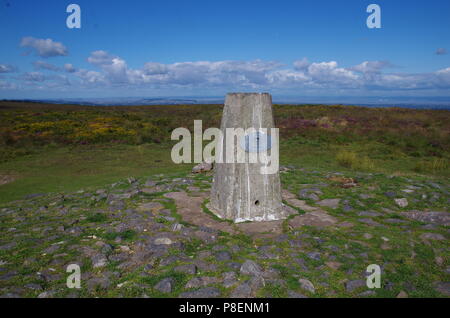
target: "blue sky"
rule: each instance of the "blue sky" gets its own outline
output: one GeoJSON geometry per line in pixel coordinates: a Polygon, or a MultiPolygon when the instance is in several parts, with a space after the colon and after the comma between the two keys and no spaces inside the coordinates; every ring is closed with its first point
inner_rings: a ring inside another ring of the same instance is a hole
{"type": "Polygon", "coordinates": [[[0,30],[2,42],[0,53],[0,98],[118,97],[123,96],[220,96],[230,91],[267,91],[280,96],[369,96],[373,97],[398,96],[450,96],[450,1],[446,0],[379,0],[255,1],[251,0],[203,1],[153,1],[149,0],[119,1],[93,0],[51,1],[0,0],[0,30]],[[81,6],[81,29],[69,29],[66,25],[66,8],[71,2],[81,6]],[[382,29],[370,29],[366,26],[367,6],[372,3],[380,4],[382,29]]]}

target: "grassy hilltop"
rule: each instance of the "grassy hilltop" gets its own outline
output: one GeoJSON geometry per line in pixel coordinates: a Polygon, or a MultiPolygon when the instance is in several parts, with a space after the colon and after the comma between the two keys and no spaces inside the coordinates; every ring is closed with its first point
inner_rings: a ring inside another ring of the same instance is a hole
{"type": "MultiPolygon", "coordinates": [[[[28,193],[67,190],[110,183],[128,176],[139,176],[178,171],[189,171],[192,166],[171,164],[170,151],[173,144],[170,140],[170,132],[177,127],[188,127],[192,132],[194,119],[202,119],[204,128],[219,127],[223,106],[215,105],[112,107],[91,107],[13,102],[0,102],[0,174],[5,183],[9,180],[16,180],[0,189],[0,202],[16,199],[28,193]]],[[[302,106],[274,105],[275,125],[280,128],[280,156],[281,164],[313,168],[355,170],[404,174],[420,174],[449,177],[450,139],[450,112],[438,110],[417,110],[394,108],[374,108],[306,105],[302,106]]]]}
{"type": "Polygon", "coordinates": [[[239,226],[214,218],[205,206],[212,177],[211,173],[191,175],[193,164],[177,165],[171,162],[170,132],[177,127],[186,127],[193,131],[193,120],[203,119],[203,129],[220,126],[222,105],[203,105],[95,107],[2,101],[0,109],[0,295],[32,297],[72,296],[229,297],[340,297],[435,297],[448,296],[450,275],[448,241],[450,133],[450,111],[310,105],[274,105],[275,125],[280,128],[281,185],[292,195],[284,196],[284,202],[297,210],[298,215],[281,223],[276,231],[254,234],[247,224],[239,226]],[[382,268],[382,289],[369,290],[365,287],[364,272],[368,264],[379,264],[382,268]],[[67,290],[65,266],[74,262],[81,265],[83,278],[81,290],[67,290]],[[210,226],[187,222],[183,211],[200,212],[210,221],[210,226]],[[307,219],[313,211],[324,218],[319,226],[307,219]]]}

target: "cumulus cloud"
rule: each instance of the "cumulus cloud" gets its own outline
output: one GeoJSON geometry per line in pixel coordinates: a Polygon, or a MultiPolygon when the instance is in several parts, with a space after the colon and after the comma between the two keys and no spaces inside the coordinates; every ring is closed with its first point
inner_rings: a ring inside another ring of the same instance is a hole
{"type": "Polygon", "coordinates": [[[294,69],[297,70],[304,70],[309,67],[310,64],[307,58],[303,58],[302,60],[298,60],[293,63],[294,65],[294,69]]]}
{"type": "Polygon", "coordinates": [[[12,90],[17,89],[17,85],[16,84],[5,81],[0,80],[0,90],[12,90]]]}
{"type": "MultiPolygon", "coordinates": [[[[175,90],[180,89],[199,89],[206,92],[211,89],[217,91],[239,89],[270,90],[275,89],[297,91],[302,89],[328,92],[334,90],[359,90],[364,91],[377,90],[405,90],[450,89],[450,68],[427,73],[401,73],[389,71],[392,66],[388,61],[365,61],[353,66],[342,66],[336,61],[309,61],[305,58],[297,60],[291,65],[286,65],[273,61],[256,60],[250,61],[203,61],[170,63],[166,64],[150,61],[139,68],[130,68],[123,58],[104,51],[100,50],[92,52],[87,58],[93,69],[77,69],[71,63],[57,69],[64,71],[66,75],[58,74],[45,74],[38,72],[24,73],[21,79],[28,83],[42,83],[57,86],[59,81],[63,85],[80,85],[84,88],[100,87],[104,89],[126,88],[175,90]]],[[[56,70],[57,66],[39,61],[35,63],[36,70],[56,70]]]]}
{"type": "Polygon", "coordinates": [[[40,72],[27,72],[22,75],[23,80],[24,80],[28,82],[42,82],[48,79],[48,77],[42,73],[40,72]]]}
{"type": "Polygon", "coordinates": [[[38,70],[47,70],[54,71],[58,71],[61,69],[57,66],[43,61],[35,61],[31,64],[33,64],[35,69],[38,70]]]}
{"type": "Polygon", "coordinates": [[[387,61],[364,61],[364,62],[360,64],[350,68],[352,70],[363,73],[378,73],[383,69],[388,67],[392,65],[387,61]]]}
{"type": "Polygon", "coordinates": [[[11,73],[16,71],[17,70],[16,67],[12,66],[13,65],[4,64],[0,64],[0,73],[11,73]]]}
{"type": "Polygon", "coordinates": [[[35,54],[41,57],[46,58],[58,56],[68,56],[68,50],[62,43],[53,41],[52,39],[42,39],[31,37],[23,37],[19,46],[23,47],[28,48],[33,51],[34,49],[35,54]]]}
{"type": "Polygon", "coordinates": [[[76,72],[76,69],[72,64],[68,63],[64,65],[64,70],[69,73],[73,73],[76,72]]]}
{"type": "Polygon", "coordinates": [[[447,54],[447,50],[444,48],[439,48],[436,50],[436,54],[439,55],[443,55],[447,54]]]}

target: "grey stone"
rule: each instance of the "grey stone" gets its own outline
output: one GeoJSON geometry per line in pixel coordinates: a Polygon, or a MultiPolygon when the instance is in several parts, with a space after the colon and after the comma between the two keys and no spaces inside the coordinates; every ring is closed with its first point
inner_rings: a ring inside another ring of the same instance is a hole
{"type": "Polygon", "coordinates": [[[314,294],[315,292],[315,288],[311,281],[307,279],[301,278],[297,281],[299,281],[300,285],[301,288],[314,294]]]}
{"type": "Polygon", "coordinates": [[[193,288],[203,287],[212,284],[220,283],[221,279],[217,277],[207,276],[203,276],[205,277],[195,277],[190,280],[190,282],[189,280],[185,286],[186,289],[193,288]]]}
{"type": "Polygon", "coordinates": [[[197,270],[197,266],[193,264],[184,264],[186,265],[181,265],[174,268],[174,271],[187,274],[192,274],[190,275],[196,274],[197,270]]]}
{"type": "Polygon", "coordinates": [[[416,220],[421,222],[434,224],[446,226],[450,226],[450,214],[447,212],[439,212],[433,211],[429,212],[421,211],[407,211],[409,212],[404,212],[400,213],[400,215],[410,219],[416,220]]]}
{"type": "Polygon", "coordinates": [[[424,234],[420,235],[420,238],[424,240],[445,240],[445,237],[443,235],[435,233],[422,233],[424,234]]]}
{"type": "Polygon", "coordinates": [[[289,290],[288,293],[288,298],[308,298],[308,297],[304,295],[291,290],[289,290]]]}
{"type": "Polygon", "coordinates": [[[252,290],[249,283],[247,282],[245,282],[241,284],[234,289],[230,296],[232,298],[248,298],[252,297],[252,290]]]}
{"type": "Polygon", "coordinates": [[[331,209],[336,209],[339,205],[340,199],[325,199],[318,202],[317,203],[319,206],[333,208],[331,209]]]}
{"type": "Polygon", "coordinates": [[[165,278],[157,283],[154,287],[154,289],[155,289],[162,293],[170,293],[172,290],[174,282],[174,279],[169,277],[170,278],[165,278]]]}
{"type": "Polygon", "coordinates": [[[408,200],[405,198],[398,198],[394,199],[395,203],[401,208],[404,208],[408,206],[408,200]]]}
{"type": "Polygon", "coordinates": [[[322,195],[323,193],[321,190],[317,189],[302,189],[301,191],[300,189],[298,196],[303,199],[310,199],[316,201],[320,200],[319,195],[322,195]]]}
{"type": "Polygon", "coordinates": [[[358,213],[359,216],[363,216],[374,217],[380,216],[381,214],[377,212],[371,211],[362,211],[358,213]]]}
{"type": "Polygon", "coordinates": [[[101,276],[103,277],[97,277],[89,279],[86,283],[87,287],[89,291],[92,291],[96,289],[107,289],[111,286],[111,282],[109,278],[105,276],[101,276]]]}
{"type": "Polygon", "coordinates": [[[154,240],[154,244],[157,245],[169,245],[173,244],[172,240],[170,238],[166,237],[160,237],[162,238],[157,238],[154,240]]]}
{"type": "Polygon", "coordinates": [[[246,260],[242,265],[240,268],[240,273],[245,275],[258,276],[262,275],[262,270],[260,266],[256,263],[255,262],[250,260],[246,260]]]}
{"type": "Polygon", "coordinates": [[[217,261],[227,261],[232,259],[230,258],[232,258],[230,253],[226,251],[221,251],[215,254],[215,256],[217,261]]]}
{"type": "Polygon", "coordinates": [[[345,287],[348,292],[352,292],[357,289],[364,287],[366,287],[366,281],[364,280],[352,280],[345,283],[345,287]]]}
{"type": "Polygon", "coordinates": [[[220,297],[221,294],[219,289],[215,287],[207,287],[194,291],[190,291],[181,293],[178,298],[215,298],[220,297]]]}
{"type": "Polygon", "coordinates": [[[95,255],[91,258],[93,268],[98,268],[106,266],[106,265],[108,261],[105,255],[99,253],[95,255]]]}
{"type": "Polygon", "coordinates": [[[321,254],[318,252],[310,252],[306,254],[308,255],[307,256],[312,259],[315,260],[320,261],[321,257],[321,254]]]}
{"type": "Polygon", "coordinates": [[[437,282],[439,283],[435,283],[435,287],[436,291],[441,292],[439,293],[443,294],[447,296],[450,296],[450,282],[437,282]]]}
{"type": "Polygon", "coordinates": [[[213,168],[213,164],[205,162],[203,162],[193,167],[192,172],[193,173],[199,173],[211,171],[213,168]]]}

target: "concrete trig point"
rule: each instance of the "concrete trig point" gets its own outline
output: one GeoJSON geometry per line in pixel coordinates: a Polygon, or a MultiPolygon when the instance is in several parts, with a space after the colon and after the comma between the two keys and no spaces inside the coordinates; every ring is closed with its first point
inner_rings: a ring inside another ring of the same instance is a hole
{"type": "MultiPolygon", "coordinates": [[[[232,220],[237,223],[247,221],[272,221],[286,218],[293,211],[282,204],[280,180],[278,170],[272,174],[261,174],[261,168],[265,165],[259,162],[250,164],[248,160],[243,163],[226,163],[224,159],[221,163],[216,161],[213,182],[211,193],[210,202],[207,207],[220,218],[232,220]]],[[[256,133],[244,135],[244,139],[235,140],[235,153],[239,147],[245,148],[246,159],[253,150],[249,148],[256,148],[256,152],[268,151],[272,147],[279,147],[276,139],[271,136],[263,138],[266,142],[259,143],[260,136],[259,132],[261,128],[266,128],[268,136],[274,126],[272,111],[272,99],[269,93],[229,93],[226,97],[221,125],[221,129],[224,140],[221,148],[218,144],[216,151],[226,153],[226,128],[255,128],[256,133]],[[249,143],[249,139],[254,141],[249,143]]]]}

